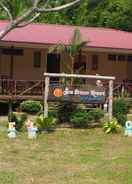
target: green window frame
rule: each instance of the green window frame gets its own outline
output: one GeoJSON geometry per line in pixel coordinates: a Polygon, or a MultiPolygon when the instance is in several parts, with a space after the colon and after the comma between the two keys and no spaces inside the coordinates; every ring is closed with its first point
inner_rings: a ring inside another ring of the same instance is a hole
{"type": "Polygon", "coordinates": [[[37,50],[35,51],[34,52],[33,64],[34,68],[40,68],[41,66],[41,51],[37,50]]]}
{"type": "Polygon", "coordinates": [[[92,55],[92,70],[98,70],[98,69],[99,65],[98,67],[99,63],[99,56],[97,54],[93,54],[95,55],[92,55]]]}

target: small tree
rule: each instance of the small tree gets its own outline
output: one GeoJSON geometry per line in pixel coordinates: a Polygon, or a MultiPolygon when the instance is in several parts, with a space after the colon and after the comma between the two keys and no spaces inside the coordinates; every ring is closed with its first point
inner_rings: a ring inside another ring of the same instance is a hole
{"type": "Polygon", "coordinates": [[[52,7],[51,3],[53,1],[51,0],[31,0],[25,1],[27,0],[22,0],[25,6],[23,6],[21,1],[15,0],[0,0],[0,5],[5,13],[7,14],[10,21],[4,29],[0,31],[0,40],[9,32],[14,29],[17,28],[23,27],[29,24],[39,17],[42,13],[49,12],[58,12],[75,5],[81,2],[81,0],[75,0],[66,4],[63,4],[59,6],[55,6],[54,2],[52,7]],[[21,12],[19,16],[17,13],[17,10],[20,8],[21,12]],[[11,8],[14,6],[14,9],[11,8]],[[9,6],[13,4],[13,6],[9,6]],[[19,5],[19,8],[18,7],[19,5]]]}
{"type": "Polygon", "coordinates": [[[74,31],[73,37],[71,39],[68,45],[64,45],[63,43],[60,43],[49,48],[49,53],[55,52],[60,53],[64,52],[68,54],[70,56],[71,60],[71,72],[73,75],[74,71],[74,63],[75,57],[77,53],[81,52],[82,48],[84,48],[86,46],[87,42],[88,41],[83,41],[81,35],[80,31],[77,27],[74,31]]]}

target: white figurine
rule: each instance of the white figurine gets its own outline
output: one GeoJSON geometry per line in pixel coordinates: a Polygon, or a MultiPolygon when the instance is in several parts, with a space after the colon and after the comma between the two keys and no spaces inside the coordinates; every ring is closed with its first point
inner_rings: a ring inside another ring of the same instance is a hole
{"type": "Polygon", "coordinates": [[[16,133],[15,122],[9,122],[8,135],[9,138],[16,138],[16,133]]]}
{"type": "Polygon", "coordinates": [[[30,120],[28,120],[27,124],[28,138],[31,139],[35,139],[37,137],[37,133],[38,129],[35,125],[34,127],[34,123],[30,120]]]}

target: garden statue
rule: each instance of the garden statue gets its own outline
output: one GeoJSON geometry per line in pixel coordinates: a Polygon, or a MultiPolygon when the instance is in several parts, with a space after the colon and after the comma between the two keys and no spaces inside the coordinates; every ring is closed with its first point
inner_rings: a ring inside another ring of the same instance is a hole
{"type": "Polygon", "coordinates": [[[31,139],[32,139],[36,138],[38,129],[36,126],[35,127],[33,121],[29,120],[28,119],[27,124],[28,138],[31,139]]]}
{"type": "Polygon", "coordinates": [[[8,135],[9,138],[16,138],[16,133],[15,122],[9,122],[8,135]]]}
{"type": "Polygon", "coordinates": [[[126,121],[125,126],[125,136],[127,136],[132,137],[132,121],[126,121]]]}

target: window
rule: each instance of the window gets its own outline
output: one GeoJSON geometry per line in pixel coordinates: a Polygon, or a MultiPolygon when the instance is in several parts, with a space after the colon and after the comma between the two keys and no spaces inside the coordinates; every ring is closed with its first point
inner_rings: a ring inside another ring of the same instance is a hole
{"type": "Polygon", "coordinates": [[[111,61],[126,61],[126,55],[122,54],[117,55],[113,54],[109,54],[108,56],[108,60],[111,61]]]}
{"type": "Polygon", "coordinates": [[[34,58],[33,63],[34,61],[33,65],[36,69],[37,68],[41,67],[41,51],[34,51],[34,58]]]}
{"type": "Polygon", "coordinates": [[[24,53],[23,49],[17,48],[2,48],[1,51],[2,54],[5,55],[17,55],[15,56],[23,55],[23,51],[24,53]]]}
{"type": "Polygon", "coordinates": [[[132,60],[132,55],[128,55],[127,57],[127,61],[131,62],[132,60]]]}
{"type": "Polygon", "coordinates": [[[116,61],[117,60],[117,56],[113,54],[109,54],[108,56],[108,60],[111,61],[116,61]]]}
{"type": "Polygon", "coordinates": [[[125,61],[126,60],[126,56],[124,55],[118,55],[118,61],[125,61]]]}
{"type": "Polygon", "coordinates": [[[98,64],[99,60],[98,55],[93,55],[92,58],[92,70],[98,70],[98,64]]]}

